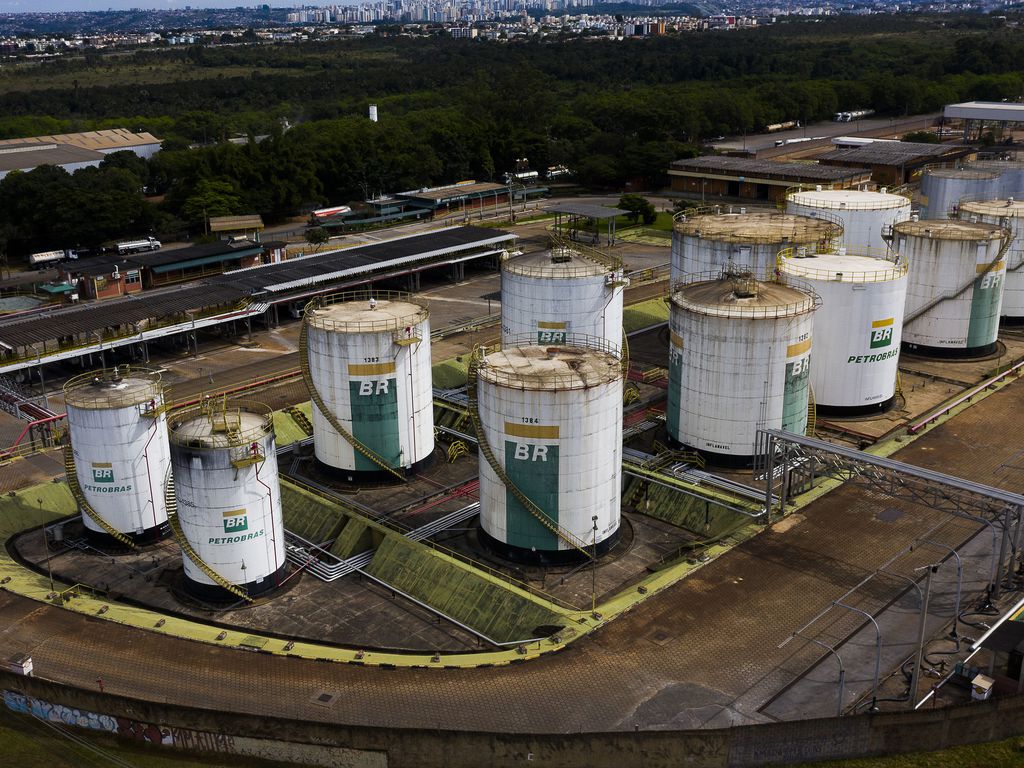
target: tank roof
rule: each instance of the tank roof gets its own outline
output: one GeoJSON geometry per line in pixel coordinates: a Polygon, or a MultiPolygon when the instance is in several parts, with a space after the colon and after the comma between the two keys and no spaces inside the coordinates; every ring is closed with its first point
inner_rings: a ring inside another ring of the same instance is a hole
{"type": "Polygon", "coordinates": [[[910,205],[910,200],[904,196],[891,193],[849,189],[807,190],[791,193],[787,199],[794,204],[833,210],[876,210],[898,208],[910,205]]]}
{"type": "Polygon", "coordinates": [[[852,253],[837,253],[814,254],[803,257],[790,257],[782,259],[782,269],[786,274],[809,280],[822,280],[832,282],[860,283],[875,282],[883,282],[901,278],[907,274],[907,265],[905,261],[897,263],[877,257],[852,253]]]}
{"type": "Polygon", "coordinates": [[[924,171],[927,175],[940,178],[951,178],[981,180],[989,180],[998,178],[1000,174],[995,171],[966,168],[937,168],[924,171]]]}
{"type": "Polygon", "coordinates": [[[678,218],[674,223],[674,230],[683,235],[692,235],[705,239],[728,242],[760,242],[773,244],[787,242],[808,243],[839,236],[842,230],[838,223],[807,216],[771,211],[750,211],[742,213],[699,213],[678,218]]]}
{"type": "Polygon", "coordinates": [[[945,240],[972,241],[985,240],[993,240],[1001,238],[1005,231],[998,225],[957,220],[937,219],[933,220],[906,220],[895,224],[893,229],[895,233],[909,236],[945,240]]]}
{"type": "Polygon", "coordinates": [[[960,203],[960,211],[980,215],[1002,217],[1024,217],[1024,200],[1009,199],[999,199],[964,201],[960,203]]]}
{"type": "Polygon", "coordinates": [[[549,346],[531,345],[511,347],[487,354],[481,362],[478,375],[481,380],[497,385],[519,389],[549,391],[585,389],[614,381],[622,377],[621,361],[609,352],[574,346],[549,346]]]}
{"type": "Polygon", "coordinates": [[[735,281],[726,276],[716,279],[674,285],[670,298],[671,303],[680,309],[696,313],[719,317],[772,318],[791,317],[814,311],[820,302],[817,296],[808,290],[776,282],[749,281],[756,289],[749,295],[738,295],[735,281]]]}
{"type": "Polygon", "coordinates": [[[341,333],[360,333],[396,330],[425,321],[429,315],[428,308],[404,295],[398,297],[376,294],[372,304],[369,296],[362,296],[357,299],[335,301],[328,304],[329,296],[323,305],[307,310],[306,316],[310,325],[320,329],[341,333]]]}
{"type": "Polygon", "coordinates": [[[161,376],[157,371],[144,368],[131,368],[125,367],[93,372],[79,375],[67,381],[64,387],[65,401],[67,405],[84,409],[111,409],[128,407],[148,402],[162,396],[161,376]]]}
{"type": "Polygon", "coordinates": [[[237,447],[258,440],[273,432],[272,413],[268,407],[252,403],[228,402],[225,406],[219,403],[209,403],[176,412],[168,420],[170,442],[192,449],[211,449],[237,447]]]}
{"type": "Polygon", "coordinates": [[[532,277],[556,279],[567,279],[596,276],[603,276],[614,270],[608,266],[588,257],[579,251],[571,248],[555,247],[550,250],[533,252],[504,260],[501,265],[502,271],[532,277]]]}

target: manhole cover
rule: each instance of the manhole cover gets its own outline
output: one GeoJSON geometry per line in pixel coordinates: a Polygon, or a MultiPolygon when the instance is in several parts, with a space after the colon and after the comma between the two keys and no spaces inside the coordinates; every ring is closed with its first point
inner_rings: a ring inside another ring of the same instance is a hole
{"type": "Polygon", "coordinates": [[[328,706],[332,705],[337,696],[336,694],[325,692],[321,692],[312,698],[313,703],[323,706],[328,706]]]}
{"type": "Polygon", "coordinates": [[[896,508],[890,507],[878,513],[877,518],[883,522],[894,522],[904,515],[904,511],[896,508]]]}

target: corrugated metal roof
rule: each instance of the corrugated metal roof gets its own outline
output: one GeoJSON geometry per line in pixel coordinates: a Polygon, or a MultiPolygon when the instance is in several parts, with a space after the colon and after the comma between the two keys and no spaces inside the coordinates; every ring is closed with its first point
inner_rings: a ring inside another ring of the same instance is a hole
{"type": "Polygon", "coordinates": [[[898,165],[924,159],[931,159],[948,155],[959,156],[973,151],[971,147],[909,142],[871,142],[873,143],[852,148],[837,150],[823,154],[818,159],[823,162],[834,161],[855,162],[870,165],[898,165]]]}
{"type": "Polygon", "coordinates": [[[695,158],[678,160],[671,163],[670,170],[690,171],[701,173],[715,173],[734,176],[748,176],[797,182],[810,180],[817,181],[842,181],[870,175],[870,168],[844,168],[820,165],[816,163],[798,163],[723,156],[704,156],[695,158]]]}
{"type": "Polygon", "coordinates": [[[261,216],[257,215],[241,215],[235,216],[210,217],[209,222],[210,232],[238,231],[241,230],[263,229],[264,225],[261,216]]]}
{"type": "Polygon", "coordinates": [[[159,144],[161,140],[146,132],[134,133],[127,129],[121,128],[96,131],[40,136],[0,140],[0,147],[12,144],[23,143],[54,143],[74,146],[97,151],[116,149],[129,149],[133,147],[154,144],[159,144]]]}
{"type": "Polygon", "coordinates": [[[47,143],[36,146],[31,143],[16,143],[0,146],[0,171],[25,170],[45,165],[59,166],[87,162],[101,162],[105,157],[102,153],[76,146],[47,143]]]}
{"type": "Polygon", "coordinates": [[[623,209],[593,204],[578,203],[572,202],[565,202],[548,206],[544,209],[549,212],[577,215],[600,220],[614,218],[620,215],[624,215],[630,212],[623,209]]]}

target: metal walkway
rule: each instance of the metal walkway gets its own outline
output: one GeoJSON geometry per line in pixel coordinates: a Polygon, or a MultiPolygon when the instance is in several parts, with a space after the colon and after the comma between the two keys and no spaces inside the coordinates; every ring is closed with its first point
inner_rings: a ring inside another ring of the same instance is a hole
{"type": "MultiPolygon", "coordinates": [[[[322,546],[308,541],[296,534],[286,531],[286,558],[299,568],[307,571],[322,581],[331,582],[364,568],[372,561],[376,551],[370,550],[343,560],[326,551],[322,546]]],[[[422,541],[470,519],[479,513],[479,502],[475,502],[467,506],[445,515],[420,527],[406,532],[405,537],[413,541],[422,541]]]]}

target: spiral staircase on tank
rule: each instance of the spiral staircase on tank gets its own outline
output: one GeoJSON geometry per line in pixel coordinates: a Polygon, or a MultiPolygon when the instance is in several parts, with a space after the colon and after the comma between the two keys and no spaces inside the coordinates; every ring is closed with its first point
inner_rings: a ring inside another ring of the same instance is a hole
{"type": "Polygon", "coordinates": [[[200,557],[188,541],[182,529],[177,513],[177,507],[176,494],[172,474],[169,469],[164,484],[164,494],[167,517],[169,527],[184,556],[188,557],[206,576],[228,592],[247,602],[253,602],[252,598],[242,589],[222,576],[200,557]]]}
{"type": "MultiPolygon", "coordinates": [[[[405,482],[406,478],[403,474],[391,466],[386,460],[360,441],[343,427],[332,411],[327,405],[320,394],[313,380],[309,364],[308,349],[308,322],[304,319],[299,333],[299,353],[300,367],[304,383],[314,404],[336,432],[357,451],[372,462],[398,479],[405,482]]],[[[306,308],[304,318],[308,317],[311,310],[316,308],[316,298],[306,308]]],[[[418,337],[408,339],[409,343],[420,341],[418,337]]]]}
{"type": "Polygon", "coordinates": [[[135,543],[130,537],[119,531],[103,518],[88,501],[79,485],[72,445],[69,441],[63,446],[65,472],[69,487],[73,497],[81,510],[105,532],[118,542],[132,549],[137,548],[135,543]]]}
{"type": "Polygon", "coordinates": [[[477,396],[478,369],[481,355],[476,349],[471,356],[467,372],[467,386],[468,410],[477,438],[478,449],[504,486],[527,511],[546,528],[567,544],[589,559],[593,559],[593,552],[587,549],[588,544],[563,528],[518,488],[509,477],[488,443],[480,417],[477,396]]]}

